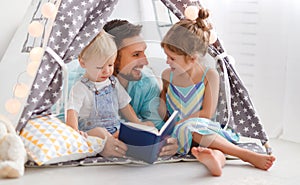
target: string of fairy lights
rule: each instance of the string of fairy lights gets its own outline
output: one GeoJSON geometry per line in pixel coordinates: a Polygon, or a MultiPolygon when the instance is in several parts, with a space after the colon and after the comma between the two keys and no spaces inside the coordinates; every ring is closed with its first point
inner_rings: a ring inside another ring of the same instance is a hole
{"type": "MultiPolygon", "coordinates": [[[[44,43],[42,47],[38,46],[31,49],[29,53],[29,62],[27,66],[26,71],[18,75],[17,82],[13,88],[13,97],[9,99],[5,102],[5,109],[8,113],[12,115],[16,115],[19,113],[22,106],[21,100],[27,97],[29,93],[30,88],[27,84],[20,82],[20,78],[23,73],[27,73],[29,76],[34,77],[37,71],[45,51],[44,49],[47,39],[44,39],[44,43]]],[[[40,9],[43,19],[51,20],[47,23],[49,24],[54,21],[58,10],[58,6],[60,3],[60,1],[54,1],[50,0],[42,5],[40,9]]],[[[29,36],[35,39],[41,37],[44,33],[44,36],[50,33],[51,29],[45,29],[45,23],[41,20],[32,20],[28,27],[28,32],[29,36]]]]}

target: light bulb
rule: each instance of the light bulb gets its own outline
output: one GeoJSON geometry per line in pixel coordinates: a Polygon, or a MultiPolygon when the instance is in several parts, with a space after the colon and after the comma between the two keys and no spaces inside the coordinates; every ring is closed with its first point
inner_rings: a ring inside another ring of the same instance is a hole
{"type": "Polygon", "coordinates": [[[185,9],[184,14],[187,19],[193,20],[197,20],[196,19],[198,16],[199,8],[196,6],[189,6],[185,9]]]}
{"type": "Polygon", "coordinates": [[[32,77],[34,77],[36,73],[36,72],[38,69],[40,63],[35,61],[33,61],[29,63],[27,67],[27,73],[32,77]]]}
{"type": "Polygon", "coordinates": [[[217,40],[218,36],[217,38],[217,34],[214,30],[210,30],[209,44],[214,44],[217,40]]]}
{"type": "Polygon", "coordinates": [[[40,47],[36,47],[34,48],[30,51],[29,56],[31,61],[41,61],[42,58],[44,53],[44,49],[40,47]]]}
{"type": "Polygon", "coordinates": [[[14,98],[12,99],[10,99],[6,101],[5,106],[5,107],[7,111],[8,112],[12,114],[17,114],[19,111],[21,107],[21,105],[20,101],[14,98]]]}
{"type": "Polygon", "coordinates": [[[56,7],[53,3],[47,2],[49,3],[45,3],[42,7],[41,11],[43,16],[47,18],[54,18],[56,15],[57,11],[56,7]]]}
{"type": "Polygon", "coordinates": [[[42,35],[44,27],[41,23],[37,21],[34,21],[30,23],[28,27],[28,33],[33,37],[40,37],[42,35]]]}
{"type": "Polygon", "coordinates": [[[19,83],[15,85],[14,90],[14,95],[19,98],[23,98],[27,96],[28,92],[29,89],[27,85],[23,83],[19,83]]]}

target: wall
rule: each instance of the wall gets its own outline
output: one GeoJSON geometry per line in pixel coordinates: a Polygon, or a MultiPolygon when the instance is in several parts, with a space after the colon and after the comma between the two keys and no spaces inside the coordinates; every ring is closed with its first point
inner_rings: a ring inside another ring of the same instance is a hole
{"type": "Polygon", "coordinates": [[[8,1],[3,1],[1,2],[2,6],[1,5],[2,9],[0,12],[0,21],[2,24],[0,38],[0,44],[1,42],[0,49],[0,59],[2,58],[4,53],[19,25],[20,25],[29,5],[31,2],[31,0],[10,0],[8,1]]]}
{"type": "MultiPolygon", "coordinates": [[[[286,17],[284,20],[283,28],[285,28],[285,33],[286,45],[281,46],[280,49],[287,52],[285,53],[286,60],[286,84],[278,84],[279,88],[283,87],[284,93],[284,104],[282,108],[283,115],[283,134],[282,138],[287,139],[293,141],[300,142],[300,135],[298,131],[300,130],[299,118],[298,117],[300,114],[300,107],[299,109],[300,102],[300,98],[299,94],[300,90],[300,72],[299,74],[300,66],[299,46],[300,40],[300,35],[299,37],[300,29],[300,25],[299,21],[300,13],[300,2],[296,0],[290,0],[289,3],[284,2],[283,6],[285,10],[286,17]]],[[[277,51],[280,53],[280,50],[277,51]]]]}
{"type": "MultiPolygon", "coordinates": [[[[110,15],[109,20],[116,19],[125,19],[131,22],[139,22],[141,19],[140,4],[140,0],[118,0],[118,5],[117,3],[115,11],[113,11],[111,17],[110,15]]],[[[145,0],[141,0],[143,1],[145,0]]]]}
{"type": "Polygon", "coordinates": [[[219,34],[223,41],[228,53],[235,57],[237,70],[244,81],[250,92],[254,104],[269,136],[272,137],[280,137],[288,140],[300,142],[300,135],[296,133],[300,128],[298,121],[300,99],[298,95],[300,78],[299,71],[300,68],[298,51],[300,39],[299,33],[300,29],[299,15],[300,6],[300,2],[296,0],[287,1],[279,0],[275,2],[270,0],[234,0],[218,1],[207,1],[208,8],[212,10],[213,20],[217,28],[219,34]]]}

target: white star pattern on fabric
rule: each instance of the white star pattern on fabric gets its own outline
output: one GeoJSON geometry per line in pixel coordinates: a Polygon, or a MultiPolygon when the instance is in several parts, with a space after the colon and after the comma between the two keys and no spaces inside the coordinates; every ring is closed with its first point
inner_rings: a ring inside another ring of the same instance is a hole
{"type": "MultiPolygon", "coordinates": [[[[226,92],[224,83],[227,79],[230,83],[230,94],[227,95],[231,97],[231,107],[230,107],[232,114],[231,118],[232,118],[229,122],[229,126],[242,135],[242,136],[258,138],[263,142],[267,141],[266,133],[257,131],[258,130],[263,130],[262,126],[259,119],[256,114],[247,91],[243,85],[242,82],[236,74],[235,72],[227,72],[227,74],[231,76],[225,76],[223,67],[221,66],[226,66],[227,70],[234,70],[227,62],[226,60],[222,61],[219,60],[217,64],[217,69],[221,75],[220,76],[220,86],[221,92],[226,92]]],[[[219,101],[217,110],[222,110],[227,109],[227,105],[224,101],[226,102],[226,93],[219,93],[219,101]]],[[[228,119],[224,119],[227,115],[221,112],[217,115],[217,121],[224,125],[227,123],[228,119]]],[[[222,49],[221,47],[218,48],[222,49]]]]}
{"type": "MultiPolygon", "coordinates": [[[[114,8],[116,3],[114,0],[104,0],[100,1],[88,0],[62,0],[48,40],[48,47],[52,48],[62,60],[66,63],[76,58],[81,50],[98,34],[101,29],[114,8]]],[[[43,114],[47,114],[51,112],[51,107],[60,97],[62,93],[62,77],[61,68],[54,58],[49,53],[45,52],[35,80],[26,104],[29,105],[25,107],[16,130],[20,131],[24,127],[28,119],[34,115],[34,113],[43,114]]]]}

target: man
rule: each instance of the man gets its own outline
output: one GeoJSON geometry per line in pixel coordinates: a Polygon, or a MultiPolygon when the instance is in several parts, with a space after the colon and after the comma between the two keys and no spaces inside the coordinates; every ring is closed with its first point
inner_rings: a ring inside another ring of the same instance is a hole
{"type": "MultiPolygon", "coordinates": [[[[158,112],[160,88],[156,78],[149,68],[145,67],[148,63],[145,53],[147,47],[145,42],[141,35],[142,26],[132,24],[125,20],[113,20],[106,23],[103,29],[107,32],[114,36],[115,41],[118,48],[117,58],[115,62],[115,67],[114,74],[126,90],[132,99],[130,103],[139,118],[143,121],[151,121],[155,124],[156,128],[160,129],[164,123],[158,112]]],[[[162,149],[160,156],[173,155],[177,152],[178,147],[176,138],[169,138],[166,145],[162,149]]]]}

